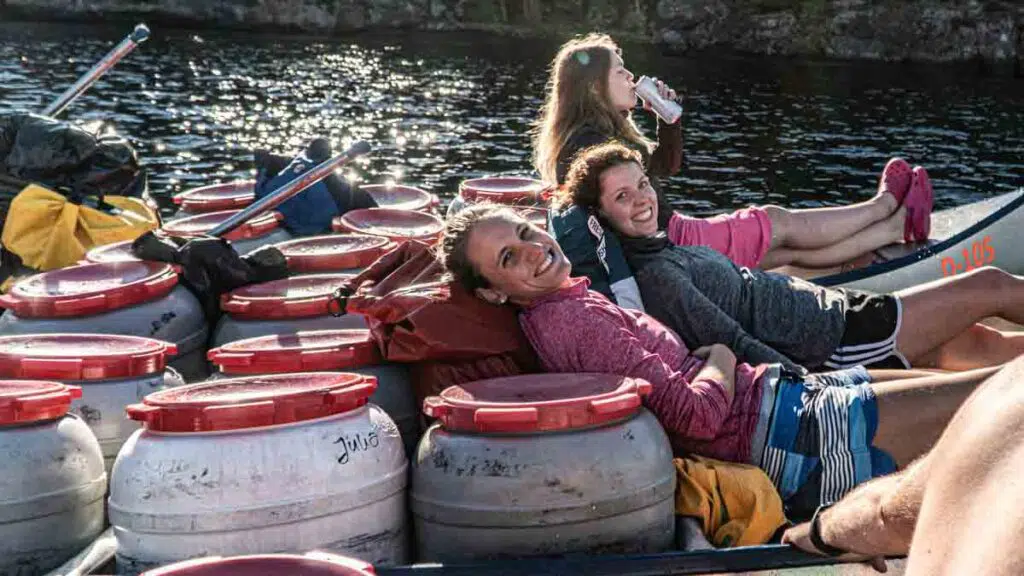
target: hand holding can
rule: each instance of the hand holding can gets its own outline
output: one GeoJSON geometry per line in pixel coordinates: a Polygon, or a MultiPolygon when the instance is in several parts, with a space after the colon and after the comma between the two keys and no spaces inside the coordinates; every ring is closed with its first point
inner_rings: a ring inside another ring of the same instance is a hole
{"type": "Polygon", "coordinates": [[[682,112],[682,106],[675,100],[676,96],[674,91],[661,82],[646,76],[641,76],[636,83],[635,88],[636,93],[644,102],[644,108],[651,110],[663,121],[669,124],[675,124],[679,119],[682,112]]]}

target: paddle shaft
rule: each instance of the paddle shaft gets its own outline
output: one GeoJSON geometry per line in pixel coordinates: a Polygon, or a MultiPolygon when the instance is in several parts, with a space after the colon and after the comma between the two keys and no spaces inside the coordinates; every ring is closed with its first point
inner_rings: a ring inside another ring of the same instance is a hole
{"type": "Polygon", "coordinates": [[[346,151],[321,163],[307,172],[295,178],[226,220],[208,232],[208,236],[222,237],[247,221],[269,211],[323,179],[339,168],[353,159],[369,152],[371,148],[366,141],[357,141],[346,151]]]}
{"type": "Polygon", "coordinates": [[[140,43],[149,38],[150,30],[143,24],[138,24],[135,29],[52,103],[43,110],[42,115],[54,117],[58,115],[73,101],[93,84],[121,59],[130,52],[140,43]]]}

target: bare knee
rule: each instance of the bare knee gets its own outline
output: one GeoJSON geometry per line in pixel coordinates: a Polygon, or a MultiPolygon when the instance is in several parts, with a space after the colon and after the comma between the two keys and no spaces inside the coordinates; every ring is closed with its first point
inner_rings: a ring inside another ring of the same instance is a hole
{"type": "Polygon", "coordinates": [[[969,272],[966,276],[973,283],[982,286],[988,290],[997,290],[1010,288],[1018,284],[1021,279],[999,268],[991,266],[985,266],[969,272]]]}
{"type": "Polygon", "coordinates": [[[772,222],[773,224],[778,223],[788,224],[793,214],[789,209],[775,205],[759,206],[766,214],[772,222]]]}
{"type": "Polygon", "coordinates": [[[785,208],[774,205],[768,205],[760,207],[765,213],[771,223],[772,231],[772,239],[771,246],[774,248],[780,246],[786,245],[786,241],[789,237],[794,224],[794,216],[793,212],[785,208]]]}

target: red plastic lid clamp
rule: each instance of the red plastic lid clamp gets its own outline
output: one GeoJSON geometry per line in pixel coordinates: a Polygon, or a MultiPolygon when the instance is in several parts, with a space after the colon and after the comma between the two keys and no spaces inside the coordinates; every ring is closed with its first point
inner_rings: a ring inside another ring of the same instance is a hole
{"type": "Polygon", "coordinates": [[[320,418],[349,411],[364,405],[377,387],[376,377],[341,372],[321,372],[317,373],[295,373],[212,381],[167,390],[151,394],[141,403],[126,406],[126,413],[130,419],[144,423],[148,430],[171,432],[199,432],[235,430],[292,423],[320,418]]]}
{"type": "Polygon", "coordinates": [[[543,374],[483,380],[450,387],[437,396],[424,399],[423,412],[428,416],[439,419],[446,429],[485,432],[523,433],[573,429],[601,424],[624,418],[636,412],[642,404],[642,397],[650,393],[652,386],[646,380],[599,374],[543,374]]]}
{"type": "Polygon", "coordinates": [[[82,389],[78,386],[45,381],[8,380],[0,382],[0,426],[31,423],[59,418],[66,415],[72,401],[82,397],[82,389]]]}

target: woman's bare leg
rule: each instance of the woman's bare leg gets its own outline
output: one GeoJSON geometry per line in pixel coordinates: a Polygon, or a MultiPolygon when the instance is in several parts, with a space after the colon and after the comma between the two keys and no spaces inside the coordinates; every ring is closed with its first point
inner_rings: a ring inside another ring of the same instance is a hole
{"type": "Polygon", "coordinates": [[[922,369],[869,369],[871,375],[872,383],[876,383],[892,381],[931,377],[933,376],[947,374],[948,372],[942,370],[922,369]]]}
{"type": "Polygon", "coordinates": [[[810,249],[828,246],[850,237],[874,223],[889,217],[898,207],[895,197],[890,194],[878,194],[870,200],[847,206],[809,209],[801,209],[791,210],[776,206],[765,206],[764,209],[772,223],[772,248],[781,247],[796,249],[810,249]]]}
{"type": "Polygon", "coordinates": [[[901,207],[889,217],[869,225],[832,244],[816,248],[794,249],[785,245],[771,248],[762,260],[761,266],[767,269],[779,266],[790,265],[812,268],[824,268],[841,265],[851,261],[858,257],[882,247],[902,241],[904,232],[905,208],[901,207]]]}
{"type": "Polygon", "coordinates": [[[980,323],[973,325],[950,341],[936,349],[918,357],[914,362],[916,368],[933,368],[945,371],[959,371],[997,365],[1024,353],[1024,332],[1016,331],[1002,331],[980,323]]]}
{"type": "Polygon", "coordinates": [[[879,424],[873,444],[893,457],[899,466],[903,467],[932,448],[953,416],[966,399],[982,381],[998,371],[1000,367],[991,367],[964,372],[874,383],[870,384],[877,398],[879,424]]]}
{"type": "MultiPolygon", "coordinates": [[[[1024,324],[1024,278],[1009,274],[996,268],[985,267],[963,275],[939,280],[894,293],[902,300],[903,313],[902,322],[897,338],[897,349],[914,365],[928,365],[931,357],[933,363],[937,351],[947,345],[953,346],[948,355],[965,362],[967,355],[964,351],[979,350],[995,336],[987,331],[966,332],[979,321],[991,316],[997,316],[1018,324],[1024,324]],[[965,340],[956,342],[957,337],[965,340]]],[[[986,350],[983,358],[989,365],[1005,363],[1024,352],[1024,339],[1015,337],[1002,339],[1000,345],[986,350]]]]}

